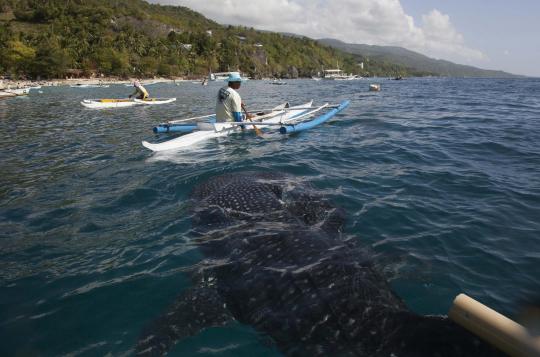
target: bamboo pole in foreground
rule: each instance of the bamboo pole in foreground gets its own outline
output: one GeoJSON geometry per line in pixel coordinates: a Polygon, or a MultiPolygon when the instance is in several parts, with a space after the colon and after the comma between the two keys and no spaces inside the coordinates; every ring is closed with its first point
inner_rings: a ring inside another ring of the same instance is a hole
{"type": "Polygon", "coordinates": [[[529,333],[523,326],[511,320],[506,317],[464,294],[460,294],[455,298],[448,315],[450,319],[511,356],[528,357],[540,357],[540,336],[533,337],[529,333]]]}

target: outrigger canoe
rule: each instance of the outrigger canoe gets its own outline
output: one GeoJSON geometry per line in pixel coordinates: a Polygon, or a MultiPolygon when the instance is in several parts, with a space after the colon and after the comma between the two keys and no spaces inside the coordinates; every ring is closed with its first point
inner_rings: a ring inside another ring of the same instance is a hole
{"type": "Polygon", "coordinates": [[[86,99],[81,102],[82,105],[88,108],[98,109],[107,108],[118,108],[129,107],[137,105],[157,105],[170,103],[175,101],[177,98],[149,98],[145,99],[86,99]]]}
{"type": "Polygon", "coordinates": [[[0,90],[0,98],[9,97],[21,96],[28,95],[31,89],[40,89],[41,87],[42,86],[37,86],[35,87],[30,87],[11,89],[6,89],[0,90]]]}
{"type": "Polygon", "coordinates": [[[168,122],[160,125],[154,128],[154,132],[158,133],[163,132],[187,132],[185,134],[170,140],[158,143],[150,143],[146,141],[141,142],[143,146],[155,152],[183,149],[189,148],[200,142],[214,138],[225,136],[235,132],[239,132],[243,130],[253,130],[255,127],[261,129],[266,128],[279,127],[279,132],[284,134],[306,130],[323,123],[344,109],[349,105],[349,101],[343,101],[339,106],[331,106],[327,103],[318,107],[312,107],[313,100],[301,105],[290,107],[285,103],[262,113],[250,121],[217,123],[214,115],[203,116],[168,122]],[[311,117],[326,109],[331,109],[331,110],[314,118],[311,117]],[[206,121],[183,124],[178,124],[181,122],[202,120],[206,121]]]}

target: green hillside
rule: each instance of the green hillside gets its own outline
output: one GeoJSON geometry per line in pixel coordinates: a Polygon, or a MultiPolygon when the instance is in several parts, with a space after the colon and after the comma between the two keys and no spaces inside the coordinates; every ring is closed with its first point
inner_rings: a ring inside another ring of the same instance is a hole
{"type": "Polygon", "coordinates": [[[339,67],[346,72],[368,76],[420,76],[425,75],[483,77],[510,77],[514,75],[500,71],[489,71],[435,59],[398,47],[349,44],[330,39],[314,40],[300,36],[260,31],[250,28],[221,25],[185,7],[165,6],[150,4],[142,0],[0,0],[0,75],[16,78],[60,78],[73,75],[92,76],[144,77],[163,76],[167,77],[204,75],[211,71],[215,72],[239,70],[253,77],[305,77],[315,75],[325,69],[339,67]],[[360,61],[364,63],[364,70],[359,65],[360,61]]]}
{"type": "Polygon", "coordinates": [[[391,46],[382,46],[359,44],[352,44],[346,43],[333,39],[320,39],[318,42],[335,48],[354,55],[357,59],[366,61],[370,60],[382,63],[393,63],[407,68],[408,72],[415,73],[419,72],[423,74],[427,74],[439,76],[460,77],[499,77],[503,78],[510,77],[521,77],[506,72],[480,69],[475,67],[457,64],[448,61],[433,59],[419,53],[399,47],[391,46]]]}
{"type": "MultiPolygon", "coordinates": [[[[0,75],[8,75],[14,78],[60,78],[70,75],[109,75],[121,77],[136,76],[140,77],[202,75],[212,72],[239,70],[253,77],[275,76],[280,77],[311,76],[325,68],[333,68],[338,64],[346,72],[359,73],[360,69],[354,56],[304,37],[294,37],[242,27],[222,26],[185,7],[164,6],[151,4],[141,0],[0,0],[0,75]]],[[[393,73],[397,71],[406,72],[405,67],[374,61],[370,64],[373,71],[393,73]]]]}

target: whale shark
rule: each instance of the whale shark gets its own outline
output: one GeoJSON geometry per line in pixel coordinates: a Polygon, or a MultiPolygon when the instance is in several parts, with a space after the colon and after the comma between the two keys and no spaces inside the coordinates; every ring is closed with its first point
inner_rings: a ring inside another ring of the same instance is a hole
{"type": "Polygon", "coordinates": [[[368,251],[361,246],[358,239],[343,234],[346,213],[308,184],[290,175],[273,172],[236,172],[213,177],[195,187],[192,192],[192,240],[205,258],[193,274],[193,286],[184,292],[157,318],[145,327],[136,346],[136,354],[154,356],[165,355],[175,343],[207,328],[221,326],[233,321],[248,325],[269,338],[280,352],[288,356],[497,356],[501,353],[444,316],[423,316],[410,311],[404,302],[391,288],[384,276],[376,269],[368,251]]]}

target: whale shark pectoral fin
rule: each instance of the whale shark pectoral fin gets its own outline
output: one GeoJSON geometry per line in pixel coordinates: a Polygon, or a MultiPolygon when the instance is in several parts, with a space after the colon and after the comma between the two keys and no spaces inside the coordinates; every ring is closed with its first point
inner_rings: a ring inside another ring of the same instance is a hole
{"type": "Polygon", "coordinates": [[[175,301],[164,314],[154,321],[145,329],[138,342],[136,348],[137,355],[154,356],[162,356],[177,342],[185,338],[198,334],[201,330],[211,327],[222,326],[234,319],[227,309],[216,289],[205,287],[197,287],[188,290],[175,301]]]}

